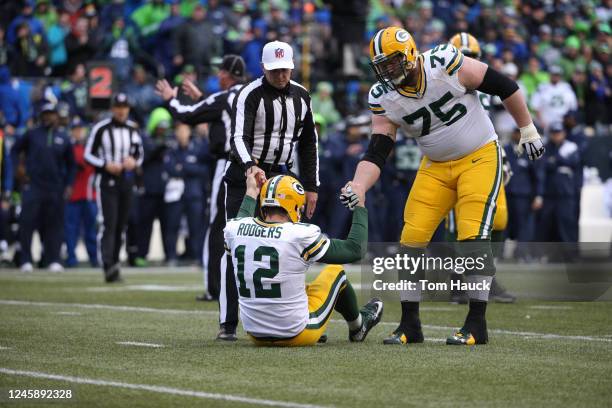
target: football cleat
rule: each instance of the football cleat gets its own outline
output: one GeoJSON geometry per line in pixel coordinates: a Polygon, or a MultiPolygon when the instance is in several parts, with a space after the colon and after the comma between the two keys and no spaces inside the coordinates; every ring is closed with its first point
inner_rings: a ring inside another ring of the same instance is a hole
{"type": "Polygon", "coordinates": [[[361,309],[360,313],[362,317],[362,324],[360,329],[349,332],[349,340],[352,342],[363,342],[370,330],[380,322],[383,314],[383,302],[377,298],[373,298],[361,309]]]}
{"type": "Polygon", "coordinates": [[[462,328],[457,332],[453,335],[447,338],[446,343],[448,345],[466,345],[470,346],[476,344],[476,341],[473,335],[466,330],[467,329],[462,328]]]}
{"type": "Polygon", "coordinates": [[[406,332],[399,326],[391,335],[383,340],[383,344],[388,345],[400,345],[412,343],[423,343],[424,339],[423,333],[420,329],[410,334],[406,334],[406,332]]]}

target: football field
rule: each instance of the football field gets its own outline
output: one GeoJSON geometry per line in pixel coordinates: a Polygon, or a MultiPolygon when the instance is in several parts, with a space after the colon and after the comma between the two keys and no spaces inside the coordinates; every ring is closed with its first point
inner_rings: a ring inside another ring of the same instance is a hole
{"type": "Polygon", "coordinates": [[[444,339],[463,322],[466,306],[429,302],[421,304],[426,343],[412,346],[382,346],[382,339],[395,328],[400,316],[398,303],[386,302],[383,321],[370,333],[365,343],[353,344],[347,341],[347,327],[337,312],[328,328],[329,342],[309,348],[282,349],[253,347],[241,329],[237,343],[221,343],[214,340],[218,328],[216,303],[198,303],[193,299],[201,290],[201,273],[195,268],[148,268],[124,270],[125,283],[113,286],[102,283],[102,272],[91,269],[70,270],[61,274],[38,272],[27,274],[7,269],[0,270],[0,406],[137,407],[238,407],[261,406],[293,407],[474,406],[500,407],[547,406],[610,406],[612,402],[612,302],[567,303],[520,301],[514,305],[490,304],[488,314],[490,344],[471,348],[445,346],[444,339]],[[8,392],[14,390],[71,390],[72,400],[10,400],[8,392]]]}

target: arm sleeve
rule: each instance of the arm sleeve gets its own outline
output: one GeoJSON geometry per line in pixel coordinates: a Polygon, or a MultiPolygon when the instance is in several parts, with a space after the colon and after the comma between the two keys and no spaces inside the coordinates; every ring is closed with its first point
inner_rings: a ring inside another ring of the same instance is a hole
{"type": "Polygon", "coordinates": [[[318,137],[314,124],[311,106],[309,101],[308,105],[309,107],[304,120],[304,126],[298,142],[298,153],[301,178],[306,191],[317,192],[319,184],[318,137]]]}
{"type": "Polygon", "coordinates": [[[84,156],[85,161],[97,169],[103,169],[105,165],[105,161],[99,154],[99,149],[101,145],[102,141],[102,123],[99,123],[93,127],[85,147],[84,156]]]}
{"type": "Polygon", "coordinates": [[[353,213],[352,224],[351,228],[346,240],[332,239],[329,248],[319,261],[323,263],[333,264],[338,263],[349,263],[358,261],[362,258],[367,248],[368,230],[368,213],[366,208],[362,207],[356,207],[353,213]]]}
{"type": "Polygon", "coordinates": [[[194,125],[200,123],[220,120],[225,104],[225,98],[219,92],[211,95],[207,98],[193,105],[182,105],[179,100],[175,98],[171,99],[168,105],[168,108],[174,119],[181,121],[190,125],[194,125]]]}
{"type": "Polygon", "coordinates": [[[237,158],[243,169],[247,169],[255,164],[251,154],[251,150],[249,146],[248,139],[253,137],[256,114],[258,108],[255,95],[250,91],[249,86],[241,89],[241,90],[234,100],[232,111],[232,120],[230,144],[233,155],[237,158]]]}
{"type": "Polygon", "coordinates": [[[254,217],[257,205],[257,204],[256,200],[251,197],[247,195],[245,195],[238,213],[237,218],[250,217],[254,217]]]}

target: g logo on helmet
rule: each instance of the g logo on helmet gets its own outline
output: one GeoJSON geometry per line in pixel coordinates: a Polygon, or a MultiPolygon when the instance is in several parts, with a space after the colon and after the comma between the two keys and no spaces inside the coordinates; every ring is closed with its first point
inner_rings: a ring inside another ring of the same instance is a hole
{"type": "Polygon", "coordinates": [[[407,31],[403,30],[398,30],[395,36],[397,41],[402,43],[408,41],[410,37],[409,33],[407,31]]]}
{"type": "Polygon", "coordinates": [[[303,195],[304,195],[304,190],[301,184],[297,182],[294,182],[292,185],[293,188],[298,194],[303,195]]]}

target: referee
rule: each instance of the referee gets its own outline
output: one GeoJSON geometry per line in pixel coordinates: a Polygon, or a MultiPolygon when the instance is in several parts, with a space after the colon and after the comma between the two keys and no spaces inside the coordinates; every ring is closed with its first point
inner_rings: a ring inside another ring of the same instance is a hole
{"type": "MultiPolygon", "coordinates": [[[[227,219],[236,217],[246,191],[246,176],[253,173],[263,175],[267,178],[280,174],[292,174],[295,155],[298,159],[300,179],[306,191],[306,216],[311,219],[316,206],[319,181],[318,172],[317,134],[314,126],[310,95],[306,89],[290,79],[293,68],[293,51],[290,45],[283,42],[275,41],[266,44],[263,49],[262,60],[264,76],[256,79],[243,87],[235,98],[232,110],[231,147],[231,158],[226,170],[221,193],[225,201],[227,219]]],[[[238,296],[231,257],[225,255],[222,259],[221,274],[221,289],[219,301],[220,311],[220,331],[216,339],[232,341],[236,339],[236,329],[238,322],[238,296]]]]}
{"type": "Polygon", "coordinates": [[[243,85],[246,67],[244,60],[239,55],[225,55],[222,61],[217,75],[222,91],[213,94],[204,99],[201,91],[189,80],[183,81],[182,90],[186,95],[199,102],[192,105],[183,105],[178,98],[178,88],[171,87],[166,80],[159,80],[156,85],[156,91],[168,104],[168,109],[176,120],[192,125],[203,123],[209,123],[209,138],[210,152],[215,160],[215,165],[210,202],[210,211],[209,226],[205,236],[202,260],[205,292],[195,299],[206,301],[217,300],[219,296],[221,272],[220,273],[221,260],[224,254],[224,245],[223,230],[225,226],[225,214],[224,197],[219,193],[230,151],[231,115],[233,99],[243,85]]]}
{"type": "Polygon", "coordinates": [[[135,169],[143,163],[143,152],[142,141],[135,123],[128,119],[130,107],[127,95],[123,93],[117,93],[112,100],[112,117],[96,123],[93,127],[85,148],[84,158],[90,164],[95,167],[98,174],[96,180],[98,207],[98,213],[101,220],[101,225],[98,234],[98,257],[104,269],[105,281],[109,283],[121,281],[119,263],[119,253],[121,248],[123,232],[127,223],[133,191],[135,169]]]}

